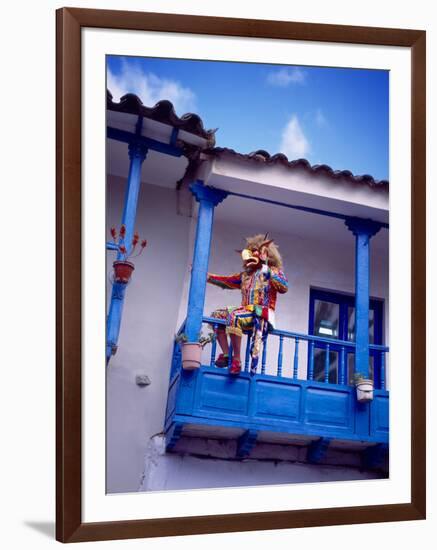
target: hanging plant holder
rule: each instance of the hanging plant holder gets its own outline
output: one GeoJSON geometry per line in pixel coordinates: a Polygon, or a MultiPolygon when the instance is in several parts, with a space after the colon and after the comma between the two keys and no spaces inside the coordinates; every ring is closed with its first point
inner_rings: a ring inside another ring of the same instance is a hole
{"type": "Polygon", "coordinates": [[[129,239],[129,245],[125,244],[126,232],[126,228],[123,223],[118,234],[115,227],[111,227],[111,234],[116,251],[118,250],[120,259],[113,262],[114,274],[114,282],[127,284],[130,280],[132,273],[135,268],[134,264],[127,259],[139,256],[147,245],[147,240],[142,240],[139,246],[139,251],[135,254],[133,253],[137,250],[137,246],[139,242],[139,234],[135,232],[131,241],[129,239]]]}
{"type": "Polygon", "coordinates": [[[199,368],[201,364],[201,360],[202,348],[201,344],[197,342],[187,342],[182,344],[182,365],[184,370],[195,370],[199,368]]]}
{"type": "Polygon", "coordinates": [[[369,402],[373,400],[374,392],[374,385],[372,379],[361,379],[356,382],[357,401],[361,403],[365,403],[369,402]]]}
{"type": "Polygon", "coordinates": [[[130,280],[132,273],[135,268],[134,264],[128,261],[117,260],[113,262],[114,274],[114,281],[118,283],[123,283],[127,284],[130,280]]]}
{"type": "Polygon", "coordinates": [[[181,344],[182,366],[183,370],[195,370],[201,367],[202,350],[207,344],[215,341],[216,337],[214,332],[211,332],[208,336],[200,335],[198,341],[193,342],[189,342],[186,334],[184,333],[177,335],[175,339],[177,343],[181,344]]]}

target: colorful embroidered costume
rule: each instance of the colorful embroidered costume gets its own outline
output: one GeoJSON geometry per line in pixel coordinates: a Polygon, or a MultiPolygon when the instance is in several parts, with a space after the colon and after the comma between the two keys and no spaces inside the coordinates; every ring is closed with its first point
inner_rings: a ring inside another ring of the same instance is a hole
{"type": "Polygon", "coordinates": [[[282,270],[277,268],[264,266],[250,274],[245,272],[224,276],[209,274],[208,282],[225,289],[241,289],[242,297],[241,307],[228,307],[214,311],[212,317],[227,320],[227,334],[233,333],[241,336],[243,332],[250,332],[253,328],[253,314],[265,320],[273,327],[275,323],[275,312],[277,293],[286,293],[288,289],[288,281],[282,270]]]}
{"type": "MultiPolygon", "coordinates": [[[[223,276],[209,273],[207,282],[225,289],[240,289],[242,294],[241,305],[236,307],[227,307],[218,309],[212,313],[210,317],[226,320],[226,334],[236,337],[241,337],[243,333],[252,334],[251,349],[252,362],[251,367],[252,374],[256,371],[261,343],[266,337],[269,326],[274,328],[277,293],[286,293],[288,289],[288,281],[282,269],[282,260],[276,245],[270,240],[266,240],[267,236],[257,235],[246,240],[247,244],[245,249],[241,251],[243,261],[244,271],[227,276],[223,276]]],[[[227,357],[222,354],[216,362],[217,366],[223,366],[227,357]]],[[[232,374],[238,374],[239,368],[233,364],[234,370],[230,369],[232,374]]],[[[224,330],[220,326],[218,330],[224,330]]]]}

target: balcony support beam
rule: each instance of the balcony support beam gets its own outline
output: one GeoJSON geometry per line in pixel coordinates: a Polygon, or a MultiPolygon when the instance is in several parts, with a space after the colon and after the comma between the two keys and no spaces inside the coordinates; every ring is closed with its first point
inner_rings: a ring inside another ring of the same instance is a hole
{"type": "Polygon", "coordinates": [[[139,142],[150,150],[152,150],[175,157],[181,157],[183,154],[183,148],[176,145],[178,130],[174,127],[171,136],[170,143],[161,142],[144,136],[116,128],[107,126],[107,138],[126,143],[130,143],[134,137],[139,142]]]}
{"type": "Polygon", "coordinates": [[[183,423],[175,422],[170,426],[169,430],[165,433],[166,445],[166,451],[171,451],[179,440],[181,438],[184,424],[183,423]]]}
{"type": "Polygon", "coordinates": [[[316,464],[320,463],[326,456],[327,452],[331,439],[323,437],[319,439],[310,443],[307,453],[307,460],[309,463],[316,464]]]}
{"type": "MultiPolygon", "coordinates": [[[[141,181],[141,171],[142,165],[147,155],[148,149],[140,142],[135,140],[130,143],[128,148],[130,161],[129,171],[126,188],[124,206],[121,224],[125,226],[126,230],[125,237],[119,243],[124,244],[129,251],[133,236],[135,225],[138,200],[141,181]]],[[[106,364],[108,364],[111,357],[117,350],[117,345],[121,323],[126,287],[126,283],[113,283],[111,299],[107,321],[106,356],[106,364]]],[[[118,253],[116,258],[119,260],[124,258],[117,247],[118,253]]],[[[140,118],[137,127],[137,132],[141,132],[140,118]]]]}
{"type": "Polygon", "coordinates": [[[377,469],[383,467],[388,456],[389,449],[388,444],[384,443],[380,443],[373,446],[369,447],[363,451],[361,456],[362,464],[363,468],[368,469],[377,469]]]}
{"type": "Polygon", "coordinates": [[[237,444],[237,458],[247,458],[255,446],[257,441],[258,433],[256,430],[249,429],[244,432],[240,437],[237,444]]]}
{"type": "MultiPolygon", "coordinates": [[[[286,203],[265,198],[231,191],[227,193],[231,196],[236,196],[242,198],[249,199],[257,201],[275,205],[289,208],[304,212],[330,217],[345,221],[351,217],[344,214],[310,207],[299,205],[286,203]]],[[[388,229],[390,224],[384,222],[380,222],[380,227],[388,229]]]]}

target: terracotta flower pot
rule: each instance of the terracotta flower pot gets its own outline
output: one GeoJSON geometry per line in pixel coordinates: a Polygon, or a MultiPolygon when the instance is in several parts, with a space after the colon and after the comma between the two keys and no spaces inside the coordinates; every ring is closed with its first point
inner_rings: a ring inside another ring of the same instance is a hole
{"type": "Polygon", "coordinates": [[[374,388],[373,381],[369,379],[361,379],[356,383],[357,401],[361,403],[365,403],[373,400],[373,394],[374,388]]]}
{"type": "Polygon", "coordinates": [[[134,264],[130,262],[118,260],[113,262],[114,274],[114,280],[119,283],[128,283],[131,277],[132,273],[135,268],[134,264]]]}
{"type": "Polygon", "coordinates": [[[201,364],[201,358],[202,348],[200,344],[196,342],[192,343],[188,342],[182,344],[182,366],[184,370],[194,370],[199,368],[201,364]]]}

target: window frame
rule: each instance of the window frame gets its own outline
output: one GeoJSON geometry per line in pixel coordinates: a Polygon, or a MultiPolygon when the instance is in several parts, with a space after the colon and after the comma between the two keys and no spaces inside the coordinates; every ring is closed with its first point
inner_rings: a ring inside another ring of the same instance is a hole
{"type": "MultiPolygon", "coordinates": [[[[336,290],[329,290],[310,287],[309,298],[309,318],[308,335],[314,335],[315,307],[315,301],[319,300],[328,302],[338,304],[339,308],[339,322],[338,339],[348,341],[348,307],[355,307],[355,294],[348,293],[336,290]]],[[[370,297],[369,308],[374,311],[374,345],[384,345],[384,299],[372,297],[370,297]]],[[[381,353],[375,350],[370,349],[369,353],[372,358],[373,356],[374,382],[376,388],[380,388],[381,384],[381,353]]],[[[348,359],[350,355],[354,355],[354,351],[346,349],[345,355],[346,385],[351,385],[349,380],[348,371],[348,359]]],[[[341,346],[334,343],[330,345],[330,351],[340,354],[341,346]]],[[[319,342],[315,342],[314,350],[319,349],[326,349],[326,343],[319,342]]],[[[339,378],[339,370],[340,362],[338,359],[337,370],[337,385],[339,378]]],[[[307,370],[308,377],[310,359],[308,353],[307,370]]]]}

